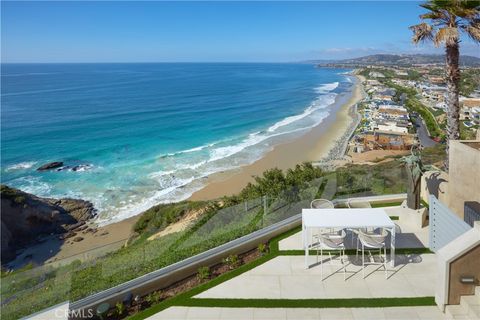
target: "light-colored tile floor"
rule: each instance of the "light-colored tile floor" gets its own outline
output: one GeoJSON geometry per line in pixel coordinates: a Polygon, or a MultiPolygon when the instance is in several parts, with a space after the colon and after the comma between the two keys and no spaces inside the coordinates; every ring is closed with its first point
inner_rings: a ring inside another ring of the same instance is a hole
{"type": "Polygon", "coordinates": [[[385,274],[381,266],[367,266],[365,271],[366,279],[362,277],[361,267],[354,257],[350,257],[356,264],[347,265],[347,280],[343,280],[343,272],[332,273],[340,267],[331,265],[327,262],[324,267],[324,279],[321,278],[319,265],[315,265],[308,269],[304,269],[304,256],[279,256],[257,267],[234,278],[197,295],[196,298],[243,298],[286,299],[365,298],[434,296],[436,276],[435,266],[436,262],[434,254],[421,254],[423,255],[407,256],[399,255],[397,259],[399,263],[395,268],[388,266],[389,279],[385,279],[385,274]]]}
{"type": "MultiPolygon", "coordinates": [[[[394,222],[397,226],[396,235],[396,248],[415,248],[428,247],[428,241],[429,231],[428,227],[423,228],[413,225],[407,216],[409,214],[408,209],[400,208],[386,208],[387,213],[391,216],[399,216],[399,220],[395,220],[394,222]]],[[[279,246],[280,250],[303,250],[302,241],[302,233],[301,231],[293,235],[280,241],[279,246]]],[[[350,233],[347,236],[345,243],[347,248],[356,248],[356,238],[352,243],[352,239],[350,233]]],[[[390,239],[387,239],[387,243],[390,243],[390,239]]]]}
{"type": "Polygon", "coordinates": [[[182,319],[189,320],[198,319],[221,320],[233,319],[254,320],[321,320],[331,319],[348,320],[372,320],[379,319],[392,320],[396,319],[407,320],[444,320],[449,319],[435,306],[429,306],[427,307],[402,307],[380,308],[321,308],[317,309],[313,308],[239,308],[212,308],[190,307],[172,307],[156,314],[148,318],[148,320],[175,320],[182,319]]]}

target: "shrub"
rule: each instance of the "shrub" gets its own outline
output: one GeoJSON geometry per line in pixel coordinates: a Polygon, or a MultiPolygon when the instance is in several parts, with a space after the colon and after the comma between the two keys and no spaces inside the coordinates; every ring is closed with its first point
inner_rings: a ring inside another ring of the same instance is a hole
{"type": "Polygon", "coordinates": [[[264,243],[260,243],[257,248],[261,255],[263,255],[267,253],[268,253],[268,249],[269,249],[267,245],[264,243]]]}
{"type": "Polygon", "coordinates": [[[250,183],[241,191],[239,195],[241,199],[251,199],[260,197],[266,195],[270,197],[276,197],[288,190],[294,187],[302,187],[308,182],[320,177],[323,176],[323,170],[314,166],[310,163],[303,163],[300,165],[296,165],[294,169],[290,169],[285,172],[277,168],[270,169],[263,172],[262,176],[255,177],[255,183],[250,183]]]}
{"type": "Polygon", "coordinates": [[[240,265],[240,261],[238,255],[233,254],[227,257],[228,258],[223,259],[223,263],[224,263],[228,266],[231,271],[240,265]]]}
{"type": "Polygon", "coordinates": [[[116,314],[120,316],[121,315],[125,312],[126,308],[124,304],[122,303],[124,302],[118,302],[115,304],[115,308],[116,314]]]}
{"type": "Polygon", "coordinates": [[[206,280],[210,278],[210,268],[207,266],[203,266],[205,267],[200,267],[198,270],[198,274],[197,276],[199,280],[206,280]]]}
{"type": "Polygon", "coordinates": [[[21,204],[25,202],[26,198],[23,196],[18,196],[14,198],[14,202],[18,204],[21,204]]]}
{"type": "Polygon", "coordinates": [[[209,205],[209,204],[202,201],[183,201],[177,203],[163,204],[157,205],[144,212],[135,224],[133,228],[134,231],[140,234],[146,231],[157,231],[166,227],[170,224],[177,221],[188,212],[191,211],[200,209],[209,205]]]}
{"type": "Polygon", "coordinates": [[[154,291],[147,295],[145,299],[146,302],[152,305],[159,303],[161,300],[161,291],[154,291]]]}

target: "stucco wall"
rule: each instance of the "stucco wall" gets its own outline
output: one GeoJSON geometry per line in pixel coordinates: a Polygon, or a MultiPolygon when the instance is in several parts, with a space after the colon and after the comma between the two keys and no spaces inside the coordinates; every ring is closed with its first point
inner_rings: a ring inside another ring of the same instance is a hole
{"type": "Polygon", "coordinates": [[[464,205],[464,201],[476,201],[480,202],[480,141],[450,141],[449,164],[449,176],[448,199],[447,204],[453,212],[463,219],[464,205]]]}
{"type": "Polygon", "coordinates": [[[480,246],[478,246],[451,263],[450,268],[449,286],[448,299],[448,304],[460,304],[460,297],[463,295],[470,295],[474,294],[475,285],[478,285],[478,282],[474,285],[470,284],[462,284],[460,280],[462,276],[473,276],[477,279],[480,279],[480,270],[479,266],[480,256],[480,246]]]}

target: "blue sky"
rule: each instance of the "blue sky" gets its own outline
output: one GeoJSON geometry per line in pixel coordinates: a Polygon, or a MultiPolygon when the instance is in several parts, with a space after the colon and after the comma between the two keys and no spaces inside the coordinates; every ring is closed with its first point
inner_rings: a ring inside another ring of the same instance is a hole
{"type": "MultiPolygon", "coordinates": [[[[411,34],[407,27],[418,22],[422,9],[414,1],[390,2],[269,2],[130,2],[2,2],[1,25],[1,47],[2,62],[105,62],[194,61],[295,61],[311,59],[333,59],[355,57],[376,53],[443,53],[431,45],[413,46],[410,41],[411,34]]],[[[479,47],[465,40],[462,44],[462,54],[480,55],[479,47]]]]}

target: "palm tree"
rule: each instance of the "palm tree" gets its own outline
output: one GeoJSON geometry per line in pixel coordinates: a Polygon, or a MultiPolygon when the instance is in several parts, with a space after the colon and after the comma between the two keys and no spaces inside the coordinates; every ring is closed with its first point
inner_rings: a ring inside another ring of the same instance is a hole
{"type": "Polygon", "coordinates": [[[435,46],[445,45],[446,59],[447,104],[448,108],[447,115],[447,150],[446,169],[448,172],[448,162],[449,140],[457,140],[460,138],[459,105],[459,82],[460,78],[459,61],[459,56],[460,34],[464,33],[475,42],[480,42],[480,1],[460,0],[431,0],[419,5],[429,11],[419,16],[425,22],[409,27],[413,32],[412,40],[415,44],[425,41],[432,41],[435,46]]]}

